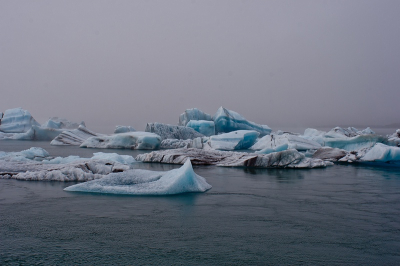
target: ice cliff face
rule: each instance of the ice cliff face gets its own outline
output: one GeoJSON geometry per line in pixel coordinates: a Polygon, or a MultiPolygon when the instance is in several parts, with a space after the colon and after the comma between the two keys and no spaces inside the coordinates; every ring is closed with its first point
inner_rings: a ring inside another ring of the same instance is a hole
{"type": "Polygon", "coordinates": [[[79,147],[86,148],[103,148],[126,149],[158,149],[160,145],[161,141],[161,137],[156,134],[147,132],[130,132],[126,133],[115,134],[110,136],[102,135],[90,137],[83,142],[79,147]]]}
{"type": "Polygon", "coordinates": [[[111,174],[99,180],[90,181],[65,188],[66,191],[73,191],[99,193],[124,194],[135,195],[169,195],[193,192],[204,192],[211,189],[211,185],[208,184],[204,178],[196,174],[193,170],[190,160],[187,160],[181,168],[165,172],[159,172],[146,170],[134,169],[124,172],[111,174]]]}
{"type": "Polygon", "coordinates": [[[247,121],[246,119],[236,112],[220,107],[216,113],[213,117],[216,133],[228,133],[232,131],[241,130],[253,130],[259,132],[261,137],[262,136],[270,134],[271,130],[268,126],[264,125],[260,125],[253,122],[247,121]]]}
{"type": "Polygon", "coordinates": [[[183,113],[179,116],[179,125],[182,126],[186,126],[189,121],[192,120],[194,121],[199,120],[212,121],[211,115],[207,114],[196,108],[191,108],[193,109],[188,109],[183,113]]]}
{"type": "Polygon", "coordinates": [[[32,116],[29,111],[25,110],[21,108],[13,108],[15,109],[10,109],[6,110],[2,118],[1,117],[0,131],[4,132],[5,133],[22,133],[26,132],[33,126],[40,126],[40,125],[32,116]]]}
{"type": "Polygon", "coordinates": [[[193,139],[199,137],[203,137],[203,135],[191,128],[190,127],[180,126],[171,125],[159,123],[148,123],[145,131],[148,132],[154,133],[158,135],[163,139],[161,140],[168,139],[182,139],[184,140],[189,139],[193,139]]]}

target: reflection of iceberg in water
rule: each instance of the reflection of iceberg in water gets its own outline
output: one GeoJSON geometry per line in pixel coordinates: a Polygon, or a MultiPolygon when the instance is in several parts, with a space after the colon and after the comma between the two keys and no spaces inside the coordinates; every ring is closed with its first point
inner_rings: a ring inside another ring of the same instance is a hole
{"type": "Polygon", "coordinates": [[[65,188],[66,191],[92,192],[97,193],[123,194],[136,195],[169,195],[192,192],[204,192],[210,189],[211,187],[204,178],[194,173],[190,160],[187,160],[185,164],[178,169],[171,170],[167,172],[150,171],[146,170],[134,169],[119,173],[111,174],[99,180],[96,180],[75,185],[65,188]]]}

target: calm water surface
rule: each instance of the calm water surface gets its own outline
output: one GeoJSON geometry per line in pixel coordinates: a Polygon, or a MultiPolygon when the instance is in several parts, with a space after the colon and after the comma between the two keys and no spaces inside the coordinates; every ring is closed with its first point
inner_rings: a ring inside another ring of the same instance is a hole
{"type": "MultiPolygon", "coordinates": [[[[128,265],[154,264],[169,265],[208,265],[321,264],[341,264],[398,265],[400,261],[400,168],[363,165],[337,165],[324,169],[300,170],[255,170],[209,166],[194,166],[195,172],[205,178],[213,187],[209,192],[163,197],[118,196],[83,193],[71,193],[62,190],[72,183],[0,180],[0,265],[30,265],[35,264],[58,265],[86,264],[99,265],[111,264],[128,265]]],[[[18,151],[34,146],[43,147],[54,156],[78,155],[88,157],[101,150],[50,146],[47,142],[1,141],[0,149],[4,151],[18,151]]],[[[173,165],[149,164],[138,163],[137,167],[155,170],[168,170],[178,167],[173,165]]],[[[143,151],[117,150],[105,150],[135,156],[143,151]]]]}

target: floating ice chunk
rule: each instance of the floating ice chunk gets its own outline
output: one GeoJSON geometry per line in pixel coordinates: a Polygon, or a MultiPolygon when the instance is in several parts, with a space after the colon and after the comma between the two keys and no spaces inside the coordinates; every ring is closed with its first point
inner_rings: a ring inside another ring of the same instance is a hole
{"type": "Polygon", "coordinates": [[[270,134],[271,130],[268,126],[264,125],[260,125],[253,122],[247,121],[246,119],[236,112],[220,107],[217,111],[213,118],[215,126],[216,133],[227,133],[232,131],[241,130],[254,130],[260,133],[260,137],[265,135],[270,134]]]}
{"type": "Polygon", "coordinates": [[[42,160],[50,156],[50,155],[45,149],[37,147],[32,147],[29,149],[18,152],[4,152],[0,151],[0,159],[2,160],[17,161],[21,161],[42,160]]]}
{"type": "Polygon", "coordinates": [[[289,145],[286,143],[281,145],[273,149],[274,148],[266,148],[259,151],[257,151],[254,153],[261,154],[270,154],[270,153],[283,151],[288,149],[289,145]]]}
{"type": "Polygon", "coordinates": [[[0,131],[7,133],[23,133],[28,131],[33,125],[40,126],[40,125],[32,116],[29,111],[25,110],[21,108],[15,108],[13,109],[9,109],[5,111],[4,115],[1,119],[0,127],[0,131]]]}
{"type": "Polygon", "coordinates": [[[171,125],[159,123],[148,123],[145,131],[154,133],[158,135],[163,139],[161,140],[168,139],[192,139],[203,136],[204,135],[200,133],[189,127],[171,125]]]}
{"type": "Polygon", "coordinates": [[[186,126],[192,128],[205,136],[210,136],[215,135],[215,125],[213,121],[199,120],[190,120],[187,124],[186,126]]]}
{"type": "Polygon", "coordinates": [[[298,136],[287,134],[281,135],[268,135],[263,137],[256,142],[250,149],[255,150],[260,150],[264,149],[269,148],[275,149],[280,146],[286,144],[288,145],[288,149],[294,149],[298,150],[303,151],[311,149],[318,149],[322,146],[317,142],[303,138],[298,136]]]}
{"type": "Polygon", "coordinates": [[[400,163],[400,147],[396,147],[388,146],[380,143],[376,143],[363,157],[361,157],[360,161],[364,161],[385,162],[390,162],[395,161],[400,163]]]}
{"type": "Polygon", "coordinates": [[[324,137],[329,138],[334,138],[353,137],[361,135],[374,134],[375,134],[369,127],[361,131],[353,127],[343,128],[340,127],[336,127],[327,132],[324,137]]]}
{"type": "Polygon", "coordinates": [[[211,148],[218,150],[236,150],[247,149],[253,145],[259,135],[259,132],[250,130],[239,130],[231,132],[218,135],[210,136],[209,141],[211,148]]]}
{"type": "Polygon", "coordinates": [[[81,145],[84,141],[90,137],[99,135],[96,133],[91,131],[81,124],[78,128],[79,129],[70,130],[66,130],[61,133],[51,141],[50,145],[81,145]]]}
{"type": "Polygon", "coordinates": [[[136,195],[169,195],[193,192],[204,192],[211,189],[211,185],[208,184],[204,178],[196,174],[193,170],[190,160],[187,160],[185,164],[178,169],[171,170],[166,172],[158,172],[146,170],[133,169],[125,172],[111,174],[99,180],[90,181],[65,188],[66,191],[92,192],[97,193],[123,194],[136,195]]]}
{"type": "Polygon", "coordinates": [[[328,147],[343,149],[347,151],[354,151],[366,148],[369,148],[373,146],[377,143],[381,143],[386,141],[386,138],[376,135],[359,135],[355,137],[329,138],[324,138],[325,147],[326,146],[330,146],[328,147]]]}
{"type": "Polygon", "coordinates": [[[397,129],[396,132],[388,137],[388,142],[389,144],[395,146],[399,146],[400,148],[400,129],[397,129]]]}
{"type": "Polygon", "coordinates": [[[225,151],[209,150],[190,148],[178,149],[154,151],[150,153],[138,155],[135,159],[138,161],[147,162],[156,162],[174,164],[183,164],[189,157],[193,164],[225,166],[245,167],[268,168],[308,168],[325,167],[331,164],[319,159],[307,158],[302,154],[295,150],[288,150],[267,154],[244,153],[240,152],[225,151]]]}
{"type": "Polygon", "coordinates": [[[131,156],[129,155],[120,155],[116,153],[107,153],[99,152],[93,154],[94,156],[90,159],[95,160],[106,160],[114,162],[118,162],[118,163],[130,165],[137,161],[131,156]]]}
{"type": "Polygon", "coordinates": [[[83,121],[79,124],[74,122],[72,122],[64,118],[54,117],[50,117],[49,120],[44,123],[41,127],[44,128],[64,129],[76,129],[81,125],[85,126],[85,124],[83,121]]]}
{"type": "Polygon", "coordinates": [[[179,120],[179,125],[182,126],[186,126],[189,121],[192,120],[201,120],[212,121],[211,115],[207,114],[196,108],[194,108],[190,109],[185,110],[185,112],[180,115],[179,120]]]}
{"type": "Polygon", "coordinates": [[[114,133],[114,134],[123,133],[130,132],[134,132],[136,131],[133,127],[129,126],[125,126],[117,125],[115,130],[114,133]]]}
{"type": "Polygon", "coordinates": [[[161,138],[157,134],[146,132],[130,132],[126,133],[115,134],[110,136],[104,135],[91,137],[85,140],[80,146],[84,148],[105,148],[128,149],[158,149],[161,142],[161,138]]]}

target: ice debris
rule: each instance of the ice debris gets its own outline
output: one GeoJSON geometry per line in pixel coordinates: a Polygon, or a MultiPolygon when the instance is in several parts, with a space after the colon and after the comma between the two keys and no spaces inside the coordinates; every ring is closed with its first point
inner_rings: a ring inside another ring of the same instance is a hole
{"type": "Polygon", "coordinates": [[[196,108],[191,108],[193,109],[188,109],[183,113],[179,116],[179,125],[182,126],[186,126],[189,121],[192,120],[201,120],[212,121],[211,115],[207,114],[196,108]]]}
{"type": "Polygon", "coordinates": [[[215,135],[215,125],[213,121],[199,120],[190,120],[187,124],[186,126],[192,128],[198,132],[205,136],[210,136],[215,135]]]}
{"type": "Polygon", "coordinates": [[[244,167],[267,168],[310,168],[325,167],[332,164],[331,163],[318,159],[306,158],[305,155],[295,150],[288,150],[267,154],[244,153],[240,152],[224,151],[208,150],[192,148],[186,148],[182,149],[166,150],[155,151],[145,154],[141,154],[134,158],[138,161],[147,162],[154,162],[174,164],[183,164],[186,160],[190,158],[192,164],[224,166],[244,167]]]}
{"type": "Polygon", "coordinates": [[[73,191],[99,193],[121,194],[138,195],[169,195],[193,192],[204,192],[211,189],[211,185],[208,184],[204,178],[196,174],[193,170],[190,160],[187,160],[181,168],[164,172],[135,169],[130,170],[120,173],[113,173],[99,180],[95,180],[71,186],[64,189],[66,191],[73,191]]]}
{"type": "Polygon", "coordinates": [[[148,132],[138,132],[132,132],[116,134],[108,136],[109,135],[102,135],[90,137],[83,142],[79,147],[88,148],[104,148],[127,149],[158,149],[160,145],[161,141],[161,137],[156,134],[148,132]]]}
{"type": "Polygon", "coordinates": [[[163,139],[161,140],[168,139],[181,139],[185,140],[188,139],[192,139],[203,136],[204,135],[194,130],[193,128],[182,126],[171,125],[159,123],[148,123],[145,131],[148,132],[154,133],[158,135],[163,139]]]}
{"type": "Polygon", "coordinates": [[[262,136],[270,134],[271,130],[268,126],[264,125],[260,125],[253,122],[248,121],[242,116],[236,112],[227,109],[222,107],[220,107],[217,111],[213,118],[215,125],[216,134],[221,133],[228,133],[232,131],[241,130],[254,130],[260,133],[260,136],[262,136]]]}

